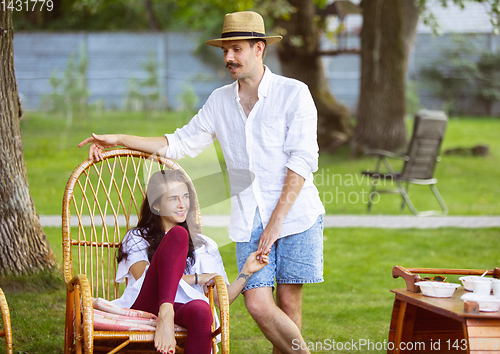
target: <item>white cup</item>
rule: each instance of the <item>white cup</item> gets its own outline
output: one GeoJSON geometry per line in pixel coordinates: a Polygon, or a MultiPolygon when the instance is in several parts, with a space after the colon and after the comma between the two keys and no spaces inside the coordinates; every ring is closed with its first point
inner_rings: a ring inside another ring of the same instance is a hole
{"type": "Polygon", "coordinates": [[[472,283],[473,287],[473,292],[474,294],[483,295],[490,295],[492,285],[491,281],[476,280],[472,283]]]}
{"type": "Polygon", "coordinates": [[[500,297],[500,279],[494,279],[492,283],[493,293],[494,296],[496,297],[500,297]]]}

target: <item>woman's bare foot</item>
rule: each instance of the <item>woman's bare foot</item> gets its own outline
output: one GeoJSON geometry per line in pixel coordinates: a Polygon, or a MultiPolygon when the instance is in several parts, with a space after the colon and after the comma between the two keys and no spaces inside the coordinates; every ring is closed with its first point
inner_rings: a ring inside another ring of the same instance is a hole
{"type": "Polygon", "coordinates": [[[169,303],[163,303],[160,307],[156,331],[154,340],[155,342],[155,347],[158,351],[162,353],[169,354],[175,353],[176,342],[175,338],[174,327],[174,314],[173,305],[169,303]]]}

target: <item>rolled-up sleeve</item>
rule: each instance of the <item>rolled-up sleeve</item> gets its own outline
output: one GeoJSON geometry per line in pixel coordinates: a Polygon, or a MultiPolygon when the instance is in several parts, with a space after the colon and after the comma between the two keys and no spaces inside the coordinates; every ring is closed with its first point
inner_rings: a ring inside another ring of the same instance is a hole
{"type": "Polygon", "coordinates": [[[193,117],[190,122],[183,127],[178,129],[173,134],[164,134],[168,142],[168,147],[166,153],[166,157],[175,160],[181,159],[187,155],[192,158],[196,156],[213,143],[216,139],[216,137],[213,125],[213,110],[211,107],[211,100],[209,98],[203,107],[199,110],[198,114],[193,117]]]}
{"type": "Polygon", "coordinates": [[[289,110],[291,112],[287,118],[287,132],[284,147],[284,151],[289,157],[286,167],[306,179],[311,178],[313,172],[318,171],[318,166],[319,148],[317,142],[317,111],[310,93],[307,86],[303,85],[297,94],[289,110]]]}

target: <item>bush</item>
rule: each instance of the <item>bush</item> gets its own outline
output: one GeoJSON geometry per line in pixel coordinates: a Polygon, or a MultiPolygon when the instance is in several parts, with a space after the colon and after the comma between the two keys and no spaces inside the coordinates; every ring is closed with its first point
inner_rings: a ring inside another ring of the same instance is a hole
{"type": "Polygon", "coordinates": [[[461,114],[458,102],[467,96],[474,97],[485,103],[486,113],[491,116],[493,113],[493,106],[495,102],[500,101],[500,52],[482,52],[477,49],[473,40],[462,37],[456,37],[453,39],[454,45],[450,48],[446,48],[442,49],[440,57],[429,65],[424,67],[420,72],[420,74],[426,84],[437,96],[443,100],[443,104],[442,109],[449,114],[461,114]]]}

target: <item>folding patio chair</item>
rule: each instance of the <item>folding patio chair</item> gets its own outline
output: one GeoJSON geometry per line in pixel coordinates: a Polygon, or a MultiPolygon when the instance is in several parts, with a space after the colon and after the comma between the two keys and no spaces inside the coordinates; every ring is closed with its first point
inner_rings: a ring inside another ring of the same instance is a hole
{"type": "Polygon", "coordinates": [[[401,194],[403,199],[401,205],[401,210],[403,210],[406,203],[412,212],[417,216],[444,215],[448,214],[448,209],[436,186],[437,180],[433,175],[436,166],[436,162],[440,161],[439,152],[446,128],[447,124],[447,117],[445,113],[441,111],[437,111],[421,110],[416,114],[414,122],[413,135],[411,139],[407,153],[401,156],[384,150],[368,150],[367,154],[379,156],[374,171],[363,171],[362,174],[373,178],[371,191],[368,203],[368,212],[371,210],[372,198],[375,193],[392,193],[401,194]],[[414,184],[424,186],[429,186],[433,192],[442,209],[438,211],[433,210],[425,211],[418,211],[412,202],[408,193],[409,185],[414,184]],[[391,189],[385,189],[377,190],[377,186],[379,179],[392,179],[397,188],[391,189]],[[402,172],[395,172],[387,158],[405,159],[402,172]],[[382,173],[380,169],[382,161],[387,169],[387,173],[382,173]]]}
{"type": "MultiPolygon", "coordinates": [[[[135,226],[142,202],[146,193],[145,184],[153,173],[162,169],[178,169],[184,172],[177,163],[162,157],[126,149],[115,149],[103,152],[103,161],[98,162],[88,159],[81,163],[70,176],[64,193],[62,218],[63,262],[64,277],[67,291],[64,353],[82,353],[105,352],[109,353],[124,352],[156,353],[153,343],[154,339],[154,332],[142,331],[107,331],[94,329],[93,297],[111,300],[120,297],[124,287],[115,282],[117,268],[116,253],[123,237],[130,228],[135,226]]],[[[226,285],[222,276],[215,276],[215,284],[219,299],[220,325],[216,330],[214,324],[212,330],[214,354],[217,344],[216,336],[221,335],[221,353],[229,353],[229,302],[226,285]]],[[[177,344],[176,353],[183,353],[183,345],[187,334],[186,330],[179,329],[175,334],[177,344]]],[[[197,221],[201,227],[201,215],[197,196],[195,195],[197,221]]],[[[213,287],[208,290],[212,311],[215,315],[213,287]]]]}
{"type": "Polygon", "coordinates": [[[3,325],[3,329],[0,330],[0,337],[5,337],[6,343],[6,354],[13,354],[12,341],[12,334],[10,314],[9,308],[4,294],[2,289],[0,287],[0,308],[2,316],[3,325]]]}

